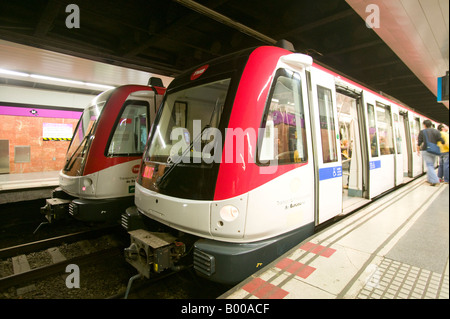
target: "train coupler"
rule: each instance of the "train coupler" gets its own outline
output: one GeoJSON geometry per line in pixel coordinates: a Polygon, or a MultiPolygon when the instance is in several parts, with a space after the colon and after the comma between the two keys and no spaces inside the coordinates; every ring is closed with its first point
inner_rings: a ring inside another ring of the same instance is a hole
{"type": "Polygon", "coordinates": [[[69,205],[71,201],[70,199],[52,198],[48,199],[46,199],[46,205],[40,208],[41,213],[44,214],[49,223],[52,223],[53,221],[67,218],[69,215],[69,205]]]}
{"type": "Polygon", "coordinates": [[[131,244],[129,247],[124,249],[124,253],[126,261],[136,268],[141,275],[147,278],[150,278],[151,274],[154,273],[158,274],[168,269],[178,270],[176,264],[179,259],[185,255],[186,247],[184,243],[177,241],[175,237],[167,233],[153,232],[141,229],[129,231],[131,240],[131,244]]]}

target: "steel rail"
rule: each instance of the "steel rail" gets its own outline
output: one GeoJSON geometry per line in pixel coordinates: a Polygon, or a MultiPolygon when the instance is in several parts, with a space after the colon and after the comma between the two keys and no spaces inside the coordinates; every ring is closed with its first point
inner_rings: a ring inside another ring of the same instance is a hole
{"type": "Polygon", "coordinates": [[[109,226],[92,230],[82,231],[50,238],[32,242],[9,247],[4,248],[0,249],[0,259],[2,259],[37,251],[52,247],[64,243],[72,243],[83,239],[87,239],[92,238],[110,233],[115,229],[121,226],[109,226]]]}
{"type": "Polygon", "coordinates": [[[72,264],[79,266],[90,264],[104,260],[106,258],[119,255],[123,252],[123,247],[113,247],[77,257],[76,257],[52,264],[33,269],[32,270],[0,278],[0,285],[1,289],[4,289],[25,283],[29,283],[32,281],[60,273],[64,275],[67,265],[72,264]]]}

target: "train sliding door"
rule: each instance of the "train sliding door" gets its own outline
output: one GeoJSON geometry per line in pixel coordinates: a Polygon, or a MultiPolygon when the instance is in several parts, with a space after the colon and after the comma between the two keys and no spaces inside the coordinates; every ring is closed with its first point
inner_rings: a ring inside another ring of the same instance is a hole
{"type": "Polygon", "coordinates": [[[315,224],[318,225],[341,213],[342,209],[342,165],[340,153],[337,116],[335,82],[333,76],[321,70],[313,68],[311,72],[311,79],[310,96],[312,100],[312,116],[314,141],[315,165],[315,190],[316,196],[315,201],[315,224]]]}
{"type": "Polygon", "coordinates": [[[396,105],[393,105],[391,110],[392,110],[393,123],[394,145],[394,149],[395,157],[394,155],[395,163],[395,185],[398,186],[404,182],[404,162],[403,157],[407,157],[407,153],[403,151],[403,138],[401,133],[400,120],[400,116],[398,108],[396,105]]]}
{"type": "Polygon", "coordinates": [[[336,88],[337,94],[337,105],[341,153],[343,177],[342,183],[343,203],[343,213],[349,212],[360,206],[366,202],[365,197],[365,181],[367,180],[366,173],[364,169],[367,165],[367,154],[362,151],[365,149],[362,136],[364,136],[362,126],[365,122],[363,116],[361,92],[356,91],[338,84],[336,88]]]}
{"type": "Polygon", "coordinates": [[[409,112],[410,125],[411,141],[412,151],[413,149],[412,156],[412,177],[418,176],[424,172],[424,166],[421,155],[419,155],[417,151],[419,147],[417,146],[418,140],[418,136],[421,129],[421,125],[420,118],[409,112]]]}
{"type": "Polygon", "coordinates": [[[409,127],[409,123],[408,116],[407,112],[399,111],[399,133],[401,137],[401,149],[403,156],[402,155],[403,163],[403,179],[405,182],[410,180],[412,176],[412,160],[413,154],[411,142],[411,136],[409,127]]]}

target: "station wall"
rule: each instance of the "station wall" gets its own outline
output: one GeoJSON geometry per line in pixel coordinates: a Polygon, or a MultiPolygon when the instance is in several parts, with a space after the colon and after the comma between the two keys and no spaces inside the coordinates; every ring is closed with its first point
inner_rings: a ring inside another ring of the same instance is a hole
{"type": "Polygon", "coordinates": [[[69,93],[64,93],[45,90],[17,89],[10,86],[7,91],[4,87],[0,87],[0,148],[4,148],[0,153],[0,173],[7,173],[11,174],[52,171],[59,171],[64,165],[66,152],[73,132],[84,108],[94,96],[69,93]],[[78,107],[83,104],[83,108],[78,107]]]}
{"type": "Polygon", "coordinates": [[[26,116],[20,115],[23,108],[0,106],[0,140],[9,140],[9,174],[19,173],[42,172],[49,171],[60,170],[64,164],[65,160],[65,154],[70,142],[70,138],[57,136],[67,136],[70,128],[71,135],[82,112],[66,111],[59,111],[57,117],[42,117],[38,115],[26,116]],[[4,115],[6,108],[9,112],[16,111],[12,114],[4,115]],[[51,135],[56,136],[49,138],[43,136],[49,136],[51,135]],[[72,117],[78,113],[78,118],[72,117]]]}

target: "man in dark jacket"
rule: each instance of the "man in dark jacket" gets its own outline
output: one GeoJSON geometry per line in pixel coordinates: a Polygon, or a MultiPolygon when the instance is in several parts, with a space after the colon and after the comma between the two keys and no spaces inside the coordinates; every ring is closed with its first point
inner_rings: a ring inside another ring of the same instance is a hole
{"type": "Polygon", "coordinates": [[[436,174],[434,165],[436,161],[436,155],[430,153],[426,151],[426,140],[423,134],[426,134],[428,141],[436,144],[439,140],[443,145],[445,142],[442,138],[440,132],[436,129],[432,128],[432,122],[429,120],[424,120],[423,125],[424,129],[420,131],[418,138],[418,154],[420,155],[419,147],[422,153],[422,156],[427,168],[427,181],[433,186],[439,185],[439,179],[436,174]]]}

